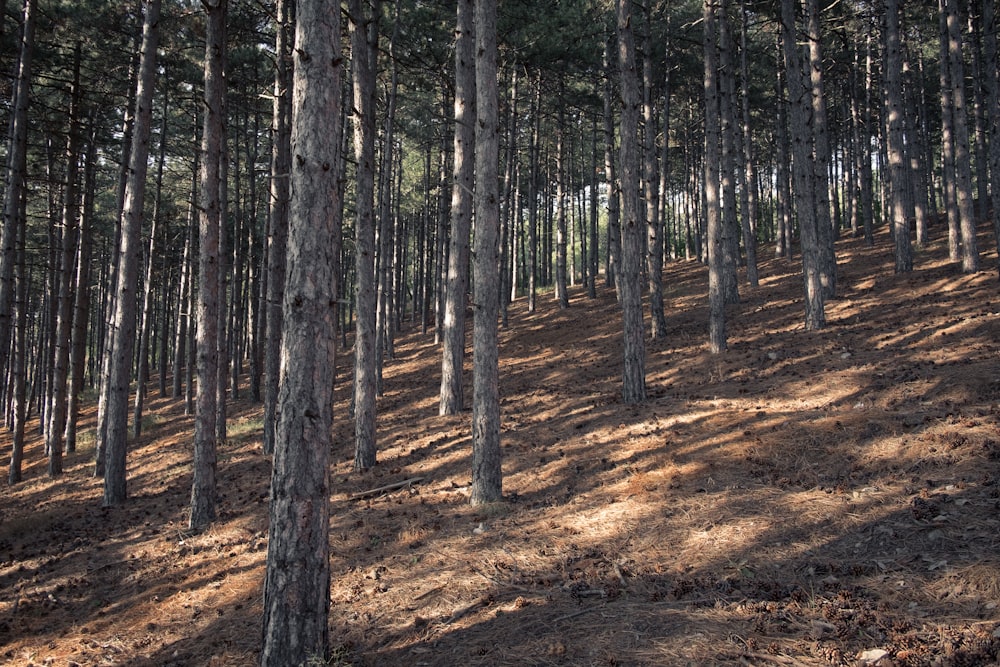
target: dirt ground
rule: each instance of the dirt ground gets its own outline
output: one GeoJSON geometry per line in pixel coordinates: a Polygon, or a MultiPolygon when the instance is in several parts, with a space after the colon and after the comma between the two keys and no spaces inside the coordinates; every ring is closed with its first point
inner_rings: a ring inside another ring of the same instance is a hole
{"type": "MultiPolygon", "coordinates": [[[[894,276],[887,237],[870,250],[853,238],[839,242],[839,297],[827,304],[828,328],[816,333],[804,331],[799,265],[771,259],[762,262],[760,288],[741,286],[742,302],[728,310],[730,351],[716,356],[707,351],[706,271],[695,263],[672,263],[664,270],[669,338],[647,343],[648,402],[628,407],[620,401],[620,324],[613,292],[602,287],[595,302],[575,287],[570,308],[561,312],[546,294],[533,315],[519,299],[500,338],[505,502],[476,509],[468,505],[470,416],[438,417],[439,352],[432,339],[408,323],[385,370],[385,394],[379,404],[379,466],[365,475],[352,472],[352,427],[347,418],[349,357],[341,354],[331,505],[331,665],[996,665],[1000,648],[1000,309],[993,242],[982,229],[988,271],[968,277],[949,264],[942,240],[917,253],[914,273],[894,276]],[[358,498],[363,491],[412,479],[412,483],[386,493],[358,498]]],[[[0,492],[0,663],[11,665],[253,665],[257,658],[267,534],[268,461],[260,451],[261,408],[244,399],[231,404],[230,438],[219,454],[220,519],[204,534],[187,533],[192,423],[178,400],[161,398],[152,382],[145,434],[129,451],[130,500],[123,508],[100,508],[100,482],[92,478],[93,425],[60,479],[48,480],[38,440],[28,448],[24,483],[0,492]]],[[[0,455],[9,458],[9,438],[4,435],[0,455]]]]}

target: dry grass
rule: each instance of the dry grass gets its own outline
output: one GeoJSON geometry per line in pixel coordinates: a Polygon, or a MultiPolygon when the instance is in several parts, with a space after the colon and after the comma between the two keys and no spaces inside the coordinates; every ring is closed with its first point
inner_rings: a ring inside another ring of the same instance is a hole
{"type": "MultiPolygon", "coordinates": [[[[705,347],[704,270],[691,263],[667,267],[669,339],[648,343],[649,400],[639,407],[620,404],[619,327],[614,294],[604,289],[595,302],[574,291],[572,308],[561,312],[543,296],[535,314],[516,301],[501,339],[505,502],[483,507],[469,507],[469,415],[437,416],[438,352],[430,338],[405,329],[385,370],[386,394],[379,402],[380,466],[364,475],[352,472],[351,425],[345,420],[350,358],[341,354],[331,504],[331,663],[335,665],[860,665],[864,650],[886,650],[880,665],[980,665],[996,661],[1000,643],[1000,567],[997,557],[1000,462],[1000,308],[993,274],[963,276],[945,262],[940,242],[923,252],[913,275],[892,275],[887,241],[870,250],[853,240],[841,241],[840,297],[829,304],[826,331],[803,331],[797,267],[776,260],[762,263],[763,284],[730,309],[730,352],[713,357],[705,347]],[[413,477],[422,482],[365,500],[352,494],[413,477]]],[[[64,477],[46,480],[37,440],[29,445],[25,482],[0,497],[0,661],[14,665],[247,665],[256,662],[266,541],[267,460],[259,453],[260,407],[243,400],[230,407],[230,438],[220,453],[220,519],[210,531],[193,537],[185,532],[190,479],[190,423],[178,401],[150,396],[146,435],[130,450],[130,503],[119,510],[99,508],[100,483],[89,476],[92,442],[68,458],[64,477]]]]}

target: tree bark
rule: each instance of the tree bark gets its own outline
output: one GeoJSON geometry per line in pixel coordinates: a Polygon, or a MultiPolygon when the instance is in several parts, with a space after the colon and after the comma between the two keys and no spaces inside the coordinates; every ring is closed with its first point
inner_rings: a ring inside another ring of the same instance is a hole
{"type": "Polygon", "coordinates": [[[803,76],[802,60],[798,49],[794,0],[781,0],[782,41],[789,98],[789,115],[792,152],[795,208],[799,222],[805,290],[805,323],[808,330],[817,330],[825,327],[825,294],[819,232],[817,226],[815,199],[815,183],[812,165],[812,148],[813,134],[809,124],[813,112],[811,91],[806,87],[803,76]]]}
{"type": "Polygon", "coordinates": [[[7,187],[5,192],[2,227],[0,231],[0,341],[5,341],[0,346],[0,377],[5,376],[7,371],[6,359],[10,337],[14,295],[14,270],[17,259],[17,250],[16,246],[20,228],[24,225],[22,199],[26,184],[26,171],[28,112],[34,43],[36,0],[25,0],[23,14],[19,56],[12,102],[12,112],[9,151],[7,157],[7,187]]]}
{"type": "Polygon", "coordinates": [[[69,129],[66,148],[66,178],[63,207],[60,269],[62,273],[59,284],[52,394],[53,398],[49,424],[46,434],[46,446],[49,452],[49,477],[55,477],[62,473],[62,454],[66,423],[69,365],[73,314],[74,292],[73,268],[78,238],[79,209],[78,196],[79,191],[80,115],[81,92],[80,87],[80,75],[81,43],[77,42],[74,57],[74,75],[69,114],[69,129]]]}
{"type": "Polygon", "coordinates": [[[659,216],[660,180],[656,140],[658,124],[653,101],[653,91],[654,87],[652,71],[653,49],[650,27],[652,20],[651,10],[647,5],[645,27],[645,53],[643,57],[643,161],[643,187],[645,199],[646,241],[646,267],[649,291],[650,335],[654,341],[667,337],[667,328],[664,310],[663,283],[663,225],[659,216]]]}
{"type": "Polygon", "coordinates": [[[99,437],[103,436],[105,459],[103,504],[107,506],[122,504],[127,498],[126,472],[128,401],[129,384],[136,325],[136,302],[135,295],[139,257],[141,253],[141,233],[153,95],[156,72],[156,52],[159,35],[160,0],[147,0],[136,99],[134,135],[130,157],[129,178],[126,186],[116,292],[116,301],[108,353],[110,357],[109,374],[105,381],[105,428],[99,428],[99,437]]]}
{"type": "Polygon", "coordinates": [[[1000,271],[1000,115],[997,111],[1000,107],[1000,73],[997,65],[998,55],[997,36],[998,24],[995,0],[983,0],[984,69],[987,97],[989,108],[992,112],[988,114],[989,153],[990,171],[992,178],[990,193],[994,235],[998,251],[998,271],[1000,271]]]}
{"type": "Polygon", "coordinates": [[[890,170],[891,224],[895,246],[895,269],[896,273],[912,271],[913,265],[908,216],[905,205],[905,190],[909,183],[905,160],[903,90],[902,80],[903,66],[900,39],[899,5],[897,0],[885,0],[885,50],[886,54],[885,73],[887,91],[886,100],[888,111],[888,139],[887,146],[890,170]]]}
{"type": "Polygon", "coordinates": [[[458,0],[456,28],[455,67],[455,116],[454,161],[451,208],[451,230],[448,272],[445,299],[442,372],[439,415],[458,414],[464,406],[463,365],[465,346],[465,319],[469,244],[475,176],[474,171],[474,147],[476,116],[475,44],[474,5],[472,0],[458,0]]]}
{"type": "Polygon", "coordinates": [[[225,81],[224,76],[227,0],[202,0],[207,16],[204,70],[204,99],[205,113],[201,145],[202,161],[200,182],[199,229],[199,279],[197,325],[197,388],[195,416],[193,477],[189,528],[196,531],[204,530],[216,517],[217,417],[219,401],[220,277],[220,232],[222,175],[225,81]]]}
{"type": "Polygon", "coordinates": [[[364,470],[376,465],[376,456],[377,330],[377,289],[375,273],[375,223],[374,219],[375,73],[377,48],[376,11],[370,17],[366,15],[364,0],[351,0],[349,5],[354,106],[354,149],[357,166],[356,188],[355,259],[356,319],[354,393],[355,429],[355,470],[364,470]]]}
{"type": "Polygon", "coordinates": [[[284,292],[288,222],[289,174],[291,167],[289,142],[291,117],[290,109],[293,86],[289,64],[290,0],[277,0],[275,35],[276,60],[271,135],[272,142],[267,260],[264,372],[264,422],[263,448],[265,454],[272,454],[274,447],[274,430],[277,419],[277,402],[282,323],[282,304],[284,292]]]}
{"type": "Polygon", "coordinates": [[[477,504],[500,501],[502,497],[502,471],[501,466],[498,325],[500,288],[499,269],[499,250],[498,113],[496,20],[497,0],[475,0],[474,21],[476,32],[476,107],[477,111],[475,161],[476,174],[475,207],[476,222],[474,276],[475,285],[473,366],[474,373],[472,431],[472,469],[471,502],[477,504]]]}
{"type": "Polygon", "coordinates": [[[618,61],[620,72],[622,105],[620,131],[621,138],[620,153],[622,203],[621,236],[621,261],[618,281],[621,297],[623,328],[623,372],[622,397],[626,404],[642,403],[646,397],[645,374],[645,349],[640,272],[642,260],[642,224],[639,207],[640,165],[638,129],[641,101],[632,22],[634,16],[632,0],[617,0],[618,61]]]}
{"type": "Polygon", "coordinates": [[[285,287],[280,389],[271,490],[268,551],[264,590],[262,667],[324,663],[329,655],[330,560],[329,555],[329,454],[332,444],[332,394],[336,343],[337,295],[335,210],[340,207],[336,165],[340,142],[336,132],[330,132],[330,123],[339,116],[341,100],[340,15],[338,5],[319,0],[297,0],[291,142],[293,157],[288,243],[288,271],[285,287]]]}
{"type": "Polygon", "coordinates": [[[707,227],[709,282],[709,345],[713,353],[723,352],[728,348],[725,315],[725,294],[723,234],[723,206],[720,195],[721,135],[720,97],[718,79],[720,60],[718,41],[718,7],[713,0],[705,0],[703,7],[704,41],[704,92],[705,114],[704,192],[707,227]]]}

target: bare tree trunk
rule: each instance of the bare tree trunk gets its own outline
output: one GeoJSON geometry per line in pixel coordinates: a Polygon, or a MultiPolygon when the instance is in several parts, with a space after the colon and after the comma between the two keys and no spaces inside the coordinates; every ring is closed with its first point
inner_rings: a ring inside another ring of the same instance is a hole
{"type": "Polygon", "coordinates": [[[834,241],[834,232],[830,208],[830,186],[829,182],[830,144],[823,76],[822,37],[820,27],[820,12],[818,0],[805,0],[809,53],[808,68],[811,93],[813,152],[813,169],[815,220],[818,243],[820,279],[826,300],[836,296],[837,268],[834,241]]]}
{"type": "Polygon", "coordinates": [[[141,234],[153,96],[156,71],[156,51],[159,35],[160,0],[147,0],[136,100],[135,125],[124,208],[114,317],[112,321],[109,374],[105,381],[106,409],[105,414],[106,428],[99,428],[99,436],[104,438],[105,463],[103,504],[107,506],[122,504],[127,498],[126,471],[128,404],[129,384],[136,323],[136,288],[139,257],[141,253],[141,234]]]}
{"type": "Polygon", "coordinates": [[[91,255],[92,251],[90,223],[94,215],[94,204],[96,193],[96,141],[91,127],[85,161],[85,185],[82,215],[79,226],[79,242],[77,250],[72,337],[69,366],[70,371],[65,440],[67,453],[76,451],[78,417],[86,367],[87,337],[91,303],[89,286],[91,273],[91,255]]]}
{"type": "Polygon", "coordinates": [[[16,246],[20,228],[24,225],[22,202],[23,194],[26,187],[26,171],[28,112],[34,43],[36,0],[25,0],[24,5],[18,67],[13,95],[10,146],[7,158],[7,188],[5,192],[2,227],[0,231],[0,342],[0,377],[6,375],[7,366],[6,359],[9,347],[14,289],[14,270],[17,259],[16,246]]]}
{"type": "MultiPolygon", "coordinates": [[[[21,224],[14,242],[16,267],[14,296],[16,309],[16,320],[14,330],[14,357],[11,371],[12,387],[11,405],[12,417],[12,452],[9,470],[9,484],[14,485],[22,480],[22,464],[25,440],[26,404],[26,380],[27,370],[26,363],[27,349],[27,285],[28,279],[24,248],[25,227],[21,224]]],[[[23,207],[25,200],[22,195],[21,199],[22,209],[20,215],[24,215],[23,207]]]]}
{"type": "Polygon", "coordinates": [[[905,190],[909,184],[904,145],[903,70],[900,36],[899,8],[897,0],[886,0],[885,5],[886,18],[885,43],[886,60],[885,73],[887,91],[886,100],[888,108],[888,142],[887,146],[890,170],[891,201],[890,208],[892,215],[891,223],[895,245],[895,269],[896,273],[912,271],[913,265],[908,216],[905,206],[905,190]]]}
{"type": "Polygon", "coordinates": [[[805,323],[808,330],[818,330],[825,326],[825,295],[819,233],[817,225],[812,158],[813,133],[809,125],[813,111],[811,90],[805,86],[802,62],[796,38],[795,0],[781,0],[782,40],[789,97],[791,136],[795,207],[799,223],[805,288],[805,323]]]}
{"type": "Polygon", "coordinates": [[[498,323],[500,290],[498,238],[499,234],[498,147],[498,113],[496,21],[497,0],[475,0],[474,21],[476,32],[476,107],[477,111],[475,159],[476,179],[475,202],[476,220],[474,276],[474,342],[473,359],[474,371],[472,437],[472,469],[471,502],[477,504],[500,501],[502,497],[498,347],[498,323]]]}
{"type": "Polygon", "coordinates": [[[718,6],[714,0],[705,0],[703,7],[704,41],[704,83],[705,115],[704,190],[708,236],[709,295],[709,345],[713,353],[723,352],[728,348],[725,315],[724,253],[723,226],[723,206],[720,195],[721,132],[720,96],[718,78],[720,63],[718,40],[718,6]]]}
{"type": "Polygon", "coordinates": [[[725,304],[739,303],[737,268],[739,262],[739,241],[740,231],[736,203],[736,183],[737,161],[735,136],[736,132],[734,97],[735,91],[735,74],[732,53],[732,40],[729,25],[729,0],[714,0],[717,9],[715,19],[718,32],[717,48],[719,56],[718,83],[721,155],[720,170],[720,182],[722,206],[721,243],[721,277],[725,304]]]}
{"type": "Polygon", "coordinates": [[[375,273],[375,226],[374,215],[375,75],[377,44],[377,29],[374,24],[380,12],[374,10],[369,18],[366,14],[364,0],[351,0],[349,4],[354,105],[354,148],[357,165],[355,242],[356,302],[357,306],[355,346],[354,402],[355,418],[355,470],[364,470],[376,465],[376,456],[377,330],[377,289],[375,273]]]}
{"type": "Polygon", "coordinates": [[[614,62],[612,37],[605,42],[603,61],[605,73],[603,126],[604,134],[605,178],[608,194],[608,236],[605,281],[607,286],[615,288],[618,301],[622,299],[620,282],[618,276],[621,259],[621,247],[620,190],[615,160],[614,108],[612,101],[614,96],[613,84],[614,62]]]}
{"type": "Polygon", "coordinates": [[[277,416],[278,383],[282,324],[282,306],[286,267],[286,249],[288,226],[289,173],[291,168],[289,133],[291,118],[290,108],[293,84],[289,64],[290,0],[277,0],[276,49],[276,61],[271,136],[272,142],[268,246],[267,251],[267,270],[264,377],[264,427],[263,448],[266,455],[274,452],[274,432],[277,416]]]}
{"type": "Polygon", "coordinates": [[[152,299],[156,245],[155,239],[159,225],[160,209],[164,168],[165,164],[168,101],[169,96],[165,94],[161,124],[159,155],[157,169],[152,221],[146,255],[147,262],[144,283],[141,322],[141,331],[139,343],[139,356],[137,386],[133,412],[133,436],[139,438],[142,431],[142,418],[145,393],[145,386],[149,372],[149,341],[152,328],[152,299]]]}
{"type": "Polygon", "coordinates": [[[622,107],[620,128],[621,142],[620,150],[622,207],[621,234],[621,261],[618,282],[621,295],[623,326],[623,372],[622,397],[626,404],[642,403],[646,398],[645,373],[645,347],[640,274],[642,259],[642,224],[639,207],[640,163],[638,129],[641,100],[632,25],[633,7],[631,0],[617,0],[618,60],[620,71],[622,107]]]}
{"type": "Polygon", "coordinates": [[[557,115],[555,168],[556,172],[556,195],[555,199],[556,213],[556,263],[554,296],[561,310],[570,306],[567,288],[569,283],[567,248],[568,243],[567,210],[567,188],[567,182],[569,175],[567,165],[567,150],[565,138],[566,133],[564,104],[562,104],[564,85],[561,81],[557,115]]]}
{"type": "Polygon", "coordinates": [[[66,178],[63,207],[60,269],[62,274],[59,283],[58,308],[53,375],[52,400],[49,425],[46,434],[46,446],[49,452],[49,476],[54,477],[62,473],[62,453],[66,422],[68,382],[74,296],[73,268],[78,236],[79,210],[78,196],[79,190],[80,118],[80,75],[81,43],[77,42],[74,57],[74,75],[69,114],[69,128],[66,150],[66,178]]]}
{"type": "Polygon", "coordinates": [[[465,348],[465,321],[467,278],[469,259],[469,240],[472,212],[472,195],[474,187],[474,132],[476,121],[476,93],[474,45],[475,33],[473,0],[459,0],[456,29],[455,78],[455,118],[454,163],[451,208],[451,231],[448,273],[445,301],[442,372],[439,413],[443,415],[456,414],[462,410],[464,402],[463,379],[463,363],[465,348]]]}
{"type": "Polygon", "coordinates": [[[1000,115],[997,111],[1000,107],[1000,73],[997,66],[998,58],[997,36],[998,24],[995,0],[983,0],[983,19],[985,78],[989,108],[992,112],[988,114],[989,128],[989,155],[991,182],[990,192],[994,237],[997,244],[998,256],[998,270],[1000,270],[1000,115]]]}
{"type": "Polygon", "coordinates": [[[652,72],[653,46],[649,28],[652,21],[651,10],[647,5],[644,40],[646,44],[643,60],[643,157],[643,184],[645,200],[646,238],[646,268],[648,276],[650,323],[651,339],[658,340],[668,336],[664,310],[662,274],[663,270],[663,224],[659,217],[659,168],[656,148],[657,122],[653,101],[653,79],[652,72]]]}
{"type": "Polygon", "coordinates": [[[336,211],[340,206],[336,162],[340,148],[339,133],[330,131],[331,119],[339,117],[341,100],[340,15],[338,5],[320,0],[298,0],[296,22],[292,142],[296,159],[291,171],[292,193],[289,210],[288,272],[285,290],[280,391],[270,500],[268,553],[263,602],[263,644],[260,657],[261,667],[326,663],[329,653],[330,560],[329,555],[329,454],[332,444],[332,412],[336,341],[337,265],[332,253],[337,246],[336,211]]]}
{"type": "Polygon", "coordinates": [[[971,161],[969,135],[966,111],[963,55],[959,12],[956,0],[939,0],[940,10],[945,14],[947,27],[949,66],[954,137],[955,189],[961,235],[961,259],[963,272],[971,273],[979,270],[979,255],[974,208],[974,197],[972,189],[971,161]]]}
{"type": "Polygon", "coordinates": [[[217,417],[219,393],[220,285],[220,233],[222,173],[225,83],[224,76],[227,0],[216,0],[214,4],[203,0],[207,16],[204,70],[204,98],[205,114],[201,145],[202,163],[200,182],[199,229],[199,280],[197,322],[197,387],[195,420],[193,477],[189,528],[196,531],[204,530],[216,517],[217,417]]]}
{"type": "Polygon", "coordinates": [[[746,0],[741,0],[740,5],[741,21],[740,26],[740,78],[741,84],[740,97],[741,127],[740,133],[743,163],[743,179],[741,193],[741,221],[746,255],[747,281],[751,287],[757,287],[759,283],[757,260],[757,237],[758,219],[757,174],[754,155],[750,107],[750,94],[749,89],[750,81],[748,47],[748,32],[749,14],[746,0]]]}

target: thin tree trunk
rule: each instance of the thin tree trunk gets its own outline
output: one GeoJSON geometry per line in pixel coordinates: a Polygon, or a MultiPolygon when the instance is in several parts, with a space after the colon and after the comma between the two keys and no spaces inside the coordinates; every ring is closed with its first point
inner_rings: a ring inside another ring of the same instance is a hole
{"type": "Polygon", "coordinates": [[[649,28],[653,17],[648,5],[645,10],[646,15],[644,40],[646,45],[643,60],[643,154],[643,186],[645,199],[646,239],[646,267],[649,291],[650,333],[653,341],[667,337],[667,328],[664,310],[663,283],[663,237],[662,222],[659,217],[659,168],[656,148],[657,122],[653,100],[653,78],[652,74],[653,46],[649,28]]]}
{"type": "Polygon", "coordinates": [[[128,393],[136,323],[135,293],[141,242],[141,232],[153,97],[156,72],[156,51],[159,35],[159,20],[160,0],[149,0],[146,8],[136,101],[135,125],[124,207],[116,295],[115,315],[112,321],[109,374],[105,381],[106,409],[105,414],[106,428],[99,427],[99,436],[104,438],[105,463],[103,504],[107,506],[122,504],[127,498],[126,475],[128,393]]]}
{"type": "Polygon", "coordinates": [[[989,108],[992,112],[988,114],[989,128],[989,151],[990,173],[992,177],[990,191],[994,238],[997,244],[998,258],[998,271],[1000,271],[1000,114],[996,110],[1000,109],[1000,73],[997,66],[998,58],[997,36],[998,24],[995,0],[983,0],[983,19],[985,78],[989,108]]]}
{"type": "Polygon", "coordinates": [[[782,41],[789,98],[792,153],[795,207],[799,224],[805,289],[805,323],[808,330],[817,330],[825,327],[825,294],[819,232],[817,226],[815,198],[815,183],[812,164],[812,152],[813,132],[809,125],[813,111],[811,91],[804,82],[802,61],[798,48],[796,37],[795,0],[781,0],[782,41]]]}
{"type": "Polygon", "coordinates": [[[203,0],[206,13],[206,36],[204,70],[204,121],[201,145],[202,162],[200,180],[199,231],[199,280],[197,318],[197,388],[195,418],[193,476],[189,528],[195,531],[204,530],[216,517],[217,420],[219,385],[220,300],[220,276],[221,270],[220,231],[223,157],[225,80],[224,76],[227,0],[218,0],[213,4],[203,0]]]}
{"type": "Polygon", "coordinates": [[[80,87],[80,64],[82,45],[77,41],[74,56],[74,74],[69,113],[69,130],[66,149],[66,178],[62,222],[62,258],[60,264],[62,275],[59,282],[58,309],[52,394],[53,398],[46,444],[49,454],[49,477],[55,477],[62,473],[62,451],[66,425],[68,381],[74,298],[73,268],[78,238],[79,210],[78,195],[79,191],[80,115],[81,92],[80,87]]]}
{"type": "Polygon", "coordinates": [[[475,59],[474,54],[475,26],[473,21],[474,7],[473,0],[458,0],[455,59],[456,77],[454,107],[455,113],[454,163],[451,206],[451,231],[448,273],[445,302],[442,373],[439,411],[440,415],[457,414],[462,410],[464,402],[463,379],[463,363],[465,348],[465,322],[467,277],[469,261],[469,240],[472,212],[472,196],[474,185],[474,133],[476,121],[475,59]]]}
{"type": "Polygon", "coordinates": [[[904,128],[903,87],[902,83],[903,67],[900,39],[899,7],[897,0],[885,0],[886,19],[885,44],[886,55],[885,72],[887,90],[886,101],[888,109],[888,142],[887,146],[890,171],[891,198],[890,209],[892,215],[891,224],[895,246],[895,269],[896,273],[912,271],[913,265],[908,216],[905,205],[905,189],[909,186],[904,145],[904,128]]]}
{"type": "Polygon", "coordinates": [[[614,54],[611,37],[605,43],[603,59],[605,78],[603,102],[603,116],[605,171],[605,180],[608,192],[608,224],[607,231],[608,239],[605,278],[606,286],[615,288],[618,301],[622,300],[620,283],[617,278],[621,261],[621,249],[620,190],[615,159],[615,134],[613,96],[614,54]]]}
{"type": "Polygon", "coordinates": [[[19,57],[12,101],[12,113],[9,151],[7,157],[7,187],[5,192],[2,229],[0,229],[0,342],[0,377],[6,375],[7,366],[6,359],[9,347],[14,289],[14,270],[17,259],[16,245],[20,230],[24,225],[22,202],[23,194],[26,187],[26,170],[28,114],[34,43],[36,0],[25,0],[24,5],[19,57]]]}
{"type": "Polygon", "coordinates": [[[355,470],[369,469],[376,464],[376,436],[377,350],[377,289],[375,273],[375,224],[374,217],[375,75],[377,47],[377,28],[375,24],[380,12],[376,9],[367,17],[364,0],[351,0],[349,4],[354,106],[354,148],[357,165],[355,243],[356,319],[354,393],[355,427],[355,470]]]}
{"type": "Polygon", "coordinates": [[[276,59],[271,137],[272,142],[268,247],[267,256],[266,318],[264,373],[265,378],[264,403],[263,449],[265,454],[273,454],[277,404],[282,322],[282,306],[286,267],[286,249],[288,226],[289,173],[291,168],[289,131],[291,120],[290,106],[293,86],[289,63],[290,0],[277,0],[276,59]]]}
{"type": "Polygon", "coordinates": [[[498,323],[500,291],[498,238],[499,234],[498,147],[498,92],[497,87],[496,0],[476,0],[474,14],[476,33],[476,107],[477,111],[475,161],[476,174],[475,207],[476,226],[474,276],[475,293],[474,306],[474,345],[473,356],[474,376],[472,430],[472,468],[471,503],[478,504],[500,501],[502,497],[498,347],[498,323]]]}
{"type": "Polygon", "coordinates": [[[620,71],[622,107],[620,131],[621,139],[620,151],[622,204],[621,237],[621,260],[618,283],[621,293],[623,328],[623,372],[622,397],[626,404],[642,403],[646,397],[645,374],[645,349],[640,272],[642,260],[642,224],[639,207],[640,163],[638,129],[641,100],[632,25],[633,7],[631,0],[617,0],[618,63],[620,71]]]}
{"type": "Polygon", "coordinates": [[[718,7],[713,0],[705,0],[703,7],[704,41],[704,82],[705,116],[704,191],[708,236],[709,298],[709,345],[713,353],[723,352],[728,348],[725,315],[725,292],[723,258],[723,206],[720,195],[721,133],[720,97],[718,79],[718,71],[720,66],[718,40],[718,7]]]}

